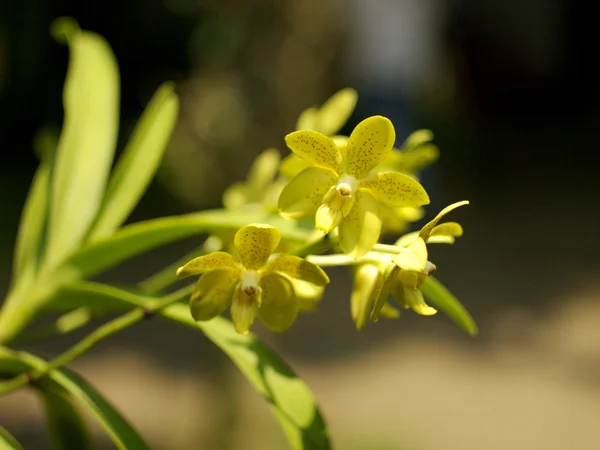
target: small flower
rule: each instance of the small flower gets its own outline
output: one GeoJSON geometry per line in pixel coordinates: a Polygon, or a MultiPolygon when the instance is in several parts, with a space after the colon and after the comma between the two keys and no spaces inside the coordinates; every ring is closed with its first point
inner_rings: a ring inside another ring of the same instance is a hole
{"type": "Polygon", "coordinates": [[[314,107],[309,108],[303,111],[300,115],[296,125],[296,130],[311,130],[316,131],[328,136],[333,136],[338,133],[347,121],[354,110],[358,99],[358,94],[356,90],[351,88],[344,88],[332,95],[320,108],[314,107]]]}
{"type": "Polygon", "coordinates": [[[195,258],[177,270],[177,277],[182,278],[193,275],[201,275],[191,296],[190,303],[191,314],[195,320],[202,321],[209,320],[222,313],[230,306],[233,323],[237,333],[247,334],[257,315],[273,331],[283,331],[292,325],[301,306],[296,294],[295,281],[300,280],[319,287],[326,285],[330,280],[321,268],[298,257],[284,254],[272,255],[281,240],[280,232],[270,225],[252,224],[241,228],[234,237],[234,244],[239,256],[239,263],[230,253],[216,252],[195,258]]]}
{"type": "Polygon", "coordinates": [[[382,224],[380,205],[388,207],[416,207],[429,203],[429,198],[423,187],[410,176],[394,171],[377,172],[372,170],[391,152],[395,139],[395,130],[389,119],[376,115],[363,121],[354,129],[344,148],[340,149],[332,139],[318,132],[306,130],[294,132],[286,136],[286,143],[293,152],[311,165],[294,177],[284,188],[279,199],[280,214],[289,219],[298,219],[314,215],[316,227],[328,233],[338,226],[340,247],[346,253],[358,258],[367,253],[379,239],[382,224]]]}
{"type": "Polygon", "coordinates": [[[463,232],[462,226],[455,222],[449,222],[438,225],[442,217],[454,209],[469,203],[467,200],[453,204],[445,208],[431,221],[418,232],[408,234],[400,238],[394,245],[401,249],[400,253],[396,255],[374,251],[365,254],[365,263],[360,264],[356,269],[354,285],[351,299],[352,305],[352,315],[358,329],[363,328],[368,316],[373,321],[377,321],[380,315],[388,316],[390,307],[387,303],[387,299],[390,294],[400,305],[421,315],[434,315],[437,311],[426,303],[419,288],[427,277],[435,272],[436,266],[428,260],[428,255],[426,243],[453,243],[463,232]]]}

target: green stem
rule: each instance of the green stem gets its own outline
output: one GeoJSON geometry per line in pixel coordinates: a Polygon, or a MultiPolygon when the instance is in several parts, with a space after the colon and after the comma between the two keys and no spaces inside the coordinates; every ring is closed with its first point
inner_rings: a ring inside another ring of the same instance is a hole
{"type": "Polygon", "coordinates": [[[321,267],[328,267],[345,266],[359,264],[367,262],[372,262],[377,260],[370,258],[360,258],[356,259],[350,256],[343,254],[336,254],[332,255],[308,255],[305,257],[306,261],[310,262],[317,265],[321,267]]]}
{"type": "Polygon", "coordinates": [[[143,307],[137,308],[115,319],[110,321],[92,332],[86,337],[77,343],[72,347],[49,362],[44,371],[21,374],[7,381],[0,384],[0,395],[10,392],[40,378],[52,370],[68,364],[76,358],[89,350],[99,342],[139,322],[166,307],[181,300],[183,296],[189,294],[189,289],[186,287],[166,296],[160,302],[143,307]]]}
{"type": "Polygon", "coordinates": [[[394,245],[383,244],[379,244],[379,243],[374,246],[372,250],[384,253],[393,254],[397,255],[407,250],[406,248],[394,245]]]}

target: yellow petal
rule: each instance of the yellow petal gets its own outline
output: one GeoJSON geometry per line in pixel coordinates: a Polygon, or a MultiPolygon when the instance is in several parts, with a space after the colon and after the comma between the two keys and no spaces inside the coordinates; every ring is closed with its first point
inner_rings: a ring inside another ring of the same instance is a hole
{"type": "Polygon", "coordinates": [[[425,242],[422,238],[417,238],[414,242],[409,245],[406,249],[399,254],[395,256],[393,260],[395,264],[405,271],[422,272],[426,267],[428,254],[425,242]]]}
{"type": "Polygon", "coordinates": [[[459,237],[463,235],[463,229],[461,225],[455,222],[448,222],[435,226],[432,230],[430,234],[430,239],[437,236],[454,237],[459,237]]]}
{"type": "Polygon", "coordinates": [[[234,288],[239,278],[239,274],[235,271],[228,269],[220,269],[205,273],[199,279],[190,300],[190,309],[193,318],[198,321],[204,321],[209,320],[225,311],[225,310],[231,303],[234,288]]]}
{"type": "Polygon", "coordinates": [[[348,196],[344,197],[341,194],[336,188],[336,186],[332,186],[322,199],[323,204],[318,209],[315,216],[315,227],[327,234],[331,232],[334,228],[338,226],[344,215],[344,212],[350,211],[347,207],[348,202],[344,202],[344,198],[349,198],[348,196]],[[347,208],[343,208],[345,204],[347,208]]]}
{"type": "Polygon", "coordinates": [[[351,295],[351,314],[356,326],[357,330],[361,330],[364,326],[370,314],[372,308],[383,283],[383,275],[378,265],[372,264],[362,264],[355,269],[354,278],[354,282],[351,295]]]}
{"type": "Polygon", "coordinates": [[[219,269],[230,269],[239,271],[239,267],[238,265],[230,254],[223,252],[215,252],[195,258],[177,270],[177,277],[181,279],[193,275],[197,275],[209,271],[219,269]]]}
{"type": "Polygon", "coordinates": [[[235,330],[240,334],[247,334],[255,319],[259,304],[261,303],[261,292],[259,291],[252,295],[246,294],[242,289],[236,288],[234,291],[234,296],[231,308],[231,315],[235,330]]]}
{"type": "Polygon", "coordinates": [[[293,153],[292,153],[283,159],[279,167],[280,174],[285,177],[291,179],[293,178],[305,169],[312,166],[311,164],[293,153]]]}
{"type": "Polygon", "coordinates": [[[334,142],[328,137],[318,132],[310,130],[303,130],[288,134],[285,138],[287,146],[297,155],[316,166],[326,168],[338,172],[342,157],[338,148],[334,142]]]}
{"type": "Polygon", "coordinates": [[[354,176],[359,179],[364,178],[368,173],[372,169],[384,160],[388,153],[392,150],[395,139],[395,130],[390,120],[381,116],[374,116],[361,121],[351,134],[347,143],[346,150],[347,154],[346,169],[347,173],[354,176]]]}
{"type": "Polygon", "coordinates": [[[370,315],[370,322],[377,322],[380,316],[382,310],[389,296],[394,283],[397,281],[397,275],[400,271],[400,268],[394,264],[388,264],[385,268],[383,275],[383,282],[378,290],[376,294],[373,308],[370,315]]]}
{"type": "Polygon", "coordinates": [[[391,319],[395,319],[399,317],[400,317],[400,311],[396,308],[386,302],[383,306],[380,312],[380,315],[386,318],[391,319]]]}
{"type": "Polygon", "coordinates": [[[288,277],[288,280],[292,283],[295,295],[298,305],[299,311],[310,311],[314,310],[321,299],[324,291],[324,286],[318,286],[310,282],[299,279],[288,277]]]}
{"type": "Polygon", "coordinates": [[[400,207],[418,207],[429,203],[430,201],[427,193],[420,183],[410,176],[397,172],[380,172],[360,181],[360,189],[367,189],[381,202],[391,206],[400,207]]]}
{"type": "Polygon", "coordinates": [[[249,270],[257,270],[263,267],[271,254],[275,251],[281,239],[281,234],[277,228],[266,224],[251,224],[243,227],[237,232],[234,238],[234,245],[238,250],[241,262],[244,267],[249,270]]]}
{"type": "Polygon", "coordinates": [[[222,199],[223,205],[226,209],[237,209],[242,207],[248,203],[247,187],[244,183],[238,182],[234,183],[230,186],[224,191],[222,199]]]}
{"type": "Polygon", "coordinates": [[[399,234],[406,230],[410,222],[414,222],[422,218],[424,214],[422,208],[402,207],[381,207],[383,233],[395,234],[399,234]]]}
{"type": "Polygon", "coordinates": [[[309,216],[313,216],[322,202],[323,197],[336,182],[338,177],[332,170],[315,167],[309,167],[295,177],[284,187],[279,198],[279,208],[282,216],[288,219],[294,220],[309,216]]]}
{"type": "Polygon", "coordinates": [[[316,130],[328,136],[336,134],[344,125],[348,120],[355,108],[358,98],[358,94],[356,90],[351,88],[345,88],[337,92],[326,101],[319,110],[317,126],[316,130]]]}
{"type": "Polygon", "coordinates": [[[329,283],[329,278],[325,272],[318,266],[309,262],[302,258],[291,255],[283,255],[283,254],[276,257],[273,261],[269,263],[265,270],[265,274],[276,272],[281,272],[291,277],[301,279],[319,286],[323,286],[329,283]]]}
{"type": "Polygon", "coordinates": [[[293,287],[288,279],[276,273],[271,273],[266,275],[261,279],[262,297],[262,302],[258,312],[260,318],[270,330],[280,332],[285,330],[293,324],[298,314],[298,304],[294,295],[293,287]]]}
{"type": "Polygon", "coordinates": [[[263,151],[254,161],[249,172],[247,185],[249,190],[249,194],[252,198],[253,201],[256,201],[266,193],[262,192],[272,183],[278,170],[281,158],[279,151],[276,149],[271,148],[263,151]]]}
{"type": "Polygon", "coordinates": [[[443,209],[435,218],[424,226],[419,233],[420,237],[427,241],[432,231],[439,221],[447,214],[453,210],[461,206],[468,205],[470,201],[461,201],[452,204],[443,209]]]}
{"type": "Polygon", "coordinates": [[[371,250],[378,240],[381,232],[381,220],[379,214],[379,207],[378,203],[372,195],[366,191],[359,190],[356,195],[356,202],[347,217],[343,218],[339,226],[339,245],[345,253],[355,258],[361,257],[371,250]]]}
{"type": "Polygon", "coordinates": [[[437,310],[427,304],[424,299],[423,295],[419,289],[413,289],[405,288],[405,295],[406,303],[412,310],[418,314],[425,316],[430,316],[436,314],[437,310]]]}
{"type": "Polygon", "coordinates": [[[432,131],[427,129],[421,129],[415,131],[409,135],[407,139],[403,142],[402,148],[406,148],[417,147],[425,144],[433,140],[434,136],[432,131]]]}
{"type": "Polygon", "coordinates": [[[315,107],[310,107],[301,113],[296,124],[296,130],[316,130],[318,120],[319,116],[319,109],[315,107]]]}

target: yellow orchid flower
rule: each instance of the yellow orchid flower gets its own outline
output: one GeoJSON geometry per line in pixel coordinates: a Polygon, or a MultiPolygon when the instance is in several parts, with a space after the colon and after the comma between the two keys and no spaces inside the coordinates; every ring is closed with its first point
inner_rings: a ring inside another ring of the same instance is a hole
{"type": "Polygon", "coordinates": [[[286,136],[286,143],[293,152],[311,165],[294,177],[284,188],[279,198],[279,208],[282,215],[289,219],[298,219],[314,215],[316,227],[328,233],[338,226],[340,248],[345,252],[357,258],[367,253],[379,239],[382,224],[380,205],[395,207],[416,207],[429,203],[429,198],[423,187],[410,176],[394,171],[378,172],[372,170],[391,152],[395,139],[395,130],[389,119],[381,116],[373,116],[359,123],[350,136],[345,147],[341,150],[332,139],[318,132],[307,130],[294,132],[286,136]]]}
{"type": "Polygon", "coordinates": [[[382,163],[380,167],[381,170],[395,170],[415,176],[425,167],[435,162],[439,157],[439,148],[431,142],[434,136],[430,130],[422,129],[411,133],[399,149],[394,149],[382,163]]]}
{"type": "Polygon", "coordinates": [[[289,328],[295,320],[300,307],[292,280],[298,279],[320,287],[329,283],[329,278],[321,268],[298,257],[284,254],[272,255],[282,238],[278,229],[269,225],[261,224],[252,224],[240,228],[234,238],[234,244],[239,256],[239,263],[230,253],[216,252],[195,258],[177,270],[177,277],[182,278],[193,275],[201,275],[190,300],[191,313],[195,320],[202,321],[209,320],[222,313],[230,306],[233,323],[237,333],[246,334],[257,316],[272,330],[278,332],[289,328]]]}
{"type": "Polygon", "coordinates": [[[469,203],[467,200],[453,204],[445,208],[418,232],[408,234],[402,237],[392,246],[379,245],[372,251],[366,254],[363,262],[355,269],[354,284],[351,299],[352,316],[359,330],[363,328],[370,314],[371,321],[375,321],[382,315],[389,317],[390,305],[386,302],[389,294],[402,306],[421,315],[434,315],[437,311],[426,303],[419,288],[427,277],[435,272],[436,266],[428,260],[427,243],[453,243],[464,231],[457,222],[449,222],[438,225],[441,218],[454,209],[469,203]],[[378,251],[387,249],[398,254],[394,254],[378,251]]]}

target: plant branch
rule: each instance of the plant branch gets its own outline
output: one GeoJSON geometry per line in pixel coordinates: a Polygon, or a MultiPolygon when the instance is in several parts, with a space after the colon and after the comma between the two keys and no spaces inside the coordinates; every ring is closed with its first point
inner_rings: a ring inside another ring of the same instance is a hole
{"type": "Polygon", "coordinates": [[[21,374],[7,381],[0,383],[0,395],[5,394],[28,384],[42,377],[52,370],[68,364],[76,358],[89,350],[101,341],[153,315],[166,307],[179,301],[185,296],[189,294],[189,287],[185,287],[166,296],[162,300],[144,307],[140,307],[114,319],[99,327],[69,349],[50,361],[44,371],[35,371],[21,374]]]}

